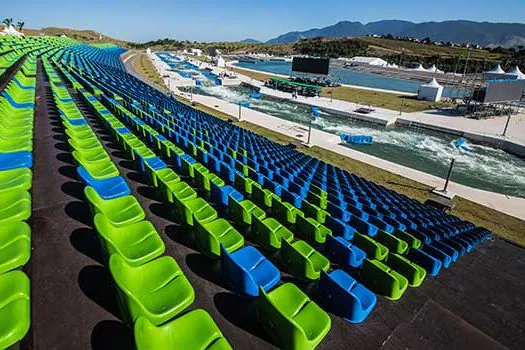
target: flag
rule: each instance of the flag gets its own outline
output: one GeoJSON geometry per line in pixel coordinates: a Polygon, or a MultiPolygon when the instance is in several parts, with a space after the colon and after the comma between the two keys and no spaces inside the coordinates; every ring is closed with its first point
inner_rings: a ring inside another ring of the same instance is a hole
{"type": "Polygon", "coordinates": [[[312,115],[312,119],[314,120],[318,117],[320,116],[320,111],[318,107],[316,106],[312,106],[311,115],[312,115]]]}

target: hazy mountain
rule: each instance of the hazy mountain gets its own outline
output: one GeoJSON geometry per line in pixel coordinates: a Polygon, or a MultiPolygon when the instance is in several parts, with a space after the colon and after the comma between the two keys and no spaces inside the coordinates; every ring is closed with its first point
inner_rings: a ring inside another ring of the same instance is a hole
{"type": "Polygon", "coordinates": [[[359,22],[342,21],[332,26],[321,28],[316,28],[301,32],[296,31],[287,33],[267,41],[268,44],[290,43],[298,41],[304,38],[323,37],[330,38],[346,36],[356,36],[368,34],[363,25],[359,22]]]}
{"type": "Polygon", "coordinates": [[[250,38],[248,38],[240,41],[241,43],[252,44],[261,44],[262,42],[258,40],[250,38]]]}
{"type": "Polygon", "coordinates": [[[391,34],[397,36],[408,36],[422,39],[428,37],[435,41],[478,44],[484,46],[490,45],[497,46],[515,46],[525,42],[525,24],[515,23],[501,23],[477,22],[460,20],[439,22],[431,22],[415,23],[407,21],[393,20],[385,20],[369,23],[365,25],[359,22],[352,22],[344,21],[328,27],[311,29],[306,31],[297,31],[286,33],[266,42],[271,44],[286,43],[292,43],[304,38],[323,37],[328,38],[360,36],[370,34],[382,35],[391,34]]]}
{"type": "Polygon", "coordinates": [[[368,34],[385,35],[391,34],[393,35],[397,35],[403,31],[408,27],[415,24],[409,21],[395,20],[381,20],[383,21],[371,22],[365,25],[364,26],[368,34]]]}

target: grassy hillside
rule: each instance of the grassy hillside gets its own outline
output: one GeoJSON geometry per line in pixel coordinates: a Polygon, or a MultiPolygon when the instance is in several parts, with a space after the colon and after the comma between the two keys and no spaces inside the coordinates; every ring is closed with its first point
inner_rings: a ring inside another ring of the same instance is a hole
{"type": "MultiPolygon", "coordinates": [[[[423,56],[443,56],[456,57],[460,56],[467,57],[468,53],[468,49],[463,47],[450,47],[431,45],[406,41],[369,37],[359,37],[355,40],[368,44],[370,48],[378,51],[381,56],[385,50],[388,54],[397,53],[404,53],[408,55],[423,56]]],[[[471,49],[471,58],[476,59],[487,59],[492,60],[501,58],[500,54],[492,52],[488,50],[478,49],[471,49]]]]}
{"type": "Polygon", "coordinates": [[[47,35],[52,36],[56,36],[65,35],[72,39],[91,44],[102,43],[112,43],[124,47],[129,47],[129,43],[125,41],[113,38],[100,33],[93,30],[79,30],[66,28],[50,27],[39,29],[24,29],[23,32],[25,35],[34,36],[47,35]]]}

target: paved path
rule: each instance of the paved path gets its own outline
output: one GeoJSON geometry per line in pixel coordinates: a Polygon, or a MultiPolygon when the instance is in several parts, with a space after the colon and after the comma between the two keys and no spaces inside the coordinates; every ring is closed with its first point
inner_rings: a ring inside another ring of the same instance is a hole
{"type": "MultiPolygon", "coordinates": [[[[340,140],[338,136],[318,129],[312,129],[311,144],[363,162],[405,177],[432,187],[441,188],[445,182],[442,178],[400,165],[363,153],[354,150],[339,144],[340,140]]],[[[515,217],[525,220],[525,199],[482,190],[451,182],[449,186],[449,190],[464,198],[515,217]]],[[[242,108],[242,120],[252,123],[300,140],[306,143],[308,135],[308,128],[304,125],[274,117],[267,114],[249,109],[242,108]]],[[[238,106],[214,97],[198,95],[193,94],[193,100],[197,102],[225,113],[238,119],[238,106]]],[[[182,96],[189,99],[189,94],[178,92],[182,96]]]]}

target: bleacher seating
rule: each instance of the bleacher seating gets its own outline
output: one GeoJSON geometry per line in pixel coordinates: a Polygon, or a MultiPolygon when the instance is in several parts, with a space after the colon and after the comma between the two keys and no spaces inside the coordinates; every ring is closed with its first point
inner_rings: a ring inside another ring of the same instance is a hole
{"type": "Polygon", "coordinates": [[[115,46],[94,47],[63,38],[42,37],[23,39],[0,37],[0,82],[9,79],[0,95],[0,201],[4,204],[0,211],[0,348],[8,347],[22,339],[29,328],[29,279],[19,269],[27,263],[31,254],[31,232],[27,221],[31,215],[32,139],[35,104],[37,60],[41,60],[71,153],[102,244],[104,262],[114,280],[123,319],[134,331],[138,349],[186,348],[227,349],[231,347],[211,316],[204,310],[190,310],[195,298],[194,289],[181,268],[182,262],[165,255],[165,244],[91,125],[95,122],[103,126],[159,196],[172,210],[170,218],[190,232],[195,245],[203,256],[220,262],[220,274],[231,291],[246,298],[257,299],[257,319],[277,345],[290,349],[313,348],[322,342],[332,326],[327,310],[352,323],[363,322],[372,313],[379,295],[394,300],[401,298],[407,289],[418,287],[427,279],[458,261],[491,235],[489,231],[447,214],[348,172],[197,110],[163,94],[125,72],[120,56],[125,50],[115,46]],[[318,298],[312,300],[293,283],[282,283],[278,266],[302,282],[317,281],[318,298]],[[93,118],[89,118],[81,106],[87,106],[93,118]]]}

